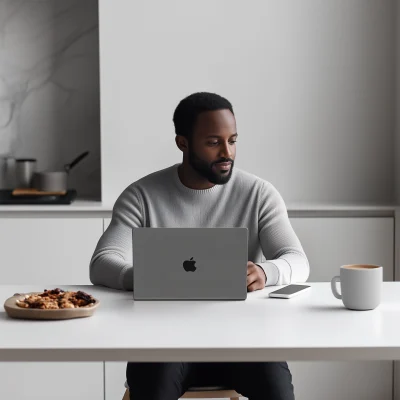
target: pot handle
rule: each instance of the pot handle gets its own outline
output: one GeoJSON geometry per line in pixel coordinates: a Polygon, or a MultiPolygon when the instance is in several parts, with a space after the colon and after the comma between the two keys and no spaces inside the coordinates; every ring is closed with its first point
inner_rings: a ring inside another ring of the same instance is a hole
{"type": "Polygon", "coordinates": [[[67,173],[77,164],[89,154],[89,151],[87,151],[81,154],[77,157],[70,163],[69,164],[65,164],[64,168],[67,173]]]}

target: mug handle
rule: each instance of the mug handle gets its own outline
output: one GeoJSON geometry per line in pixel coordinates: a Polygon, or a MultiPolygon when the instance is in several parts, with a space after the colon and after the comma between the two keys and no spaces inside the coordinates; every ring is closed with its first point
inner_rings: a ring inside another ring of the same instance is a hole
{"type": "Polygon", "coordinates": [[[340,276],[336,276],[332,278],[331,283],[331,289],[333,293],[334,296],[338,299],[342,299],[342,295],[337,291],[337,282],[340,282],[340,276]]]}

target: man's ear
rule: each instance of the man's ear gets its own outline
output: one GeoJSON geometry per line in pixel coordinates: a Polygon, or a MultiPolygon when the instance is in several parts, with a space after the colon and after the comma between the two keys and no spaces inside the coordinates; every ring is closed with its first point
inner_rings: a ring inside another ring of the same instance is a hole
{"type": "Polygon", "coordinates": [[[184,153],[186,153],[188,150],[188,141],[186,137],[180,135],[176,135],[175,140],[177,147],[184,153]]]}

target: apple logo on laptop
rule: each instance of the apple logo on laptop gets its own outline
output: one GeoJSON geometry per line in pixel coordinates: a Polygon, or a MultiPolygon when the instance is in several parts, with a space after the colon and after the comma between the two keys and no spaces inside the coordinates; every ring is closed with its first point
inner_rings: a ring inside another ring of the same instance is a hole
{"type": "Polygon", "coordinates": [[[195,265],[196,261],[192,259],[194,258],[192,256],[191,259],[183,262],[183,268],[184,268],[186,272],[194,272],[196,270],[196,266],[195,265]]]}

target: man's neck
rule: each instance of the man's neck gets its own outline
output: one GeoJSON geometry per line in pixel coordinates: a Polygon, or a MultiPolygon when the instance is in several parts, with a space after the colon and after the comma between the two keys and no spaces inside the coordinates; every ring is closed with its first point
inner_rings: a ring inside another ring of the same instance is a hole
{"type": "Polygon", "coordinates": [[[178,168],[178,174],[179,178],[183,185],[191,189],[200,190],[209,189],[216,185],[210,182],[195,171],[187,162],[183,161],[178,168]]]}

